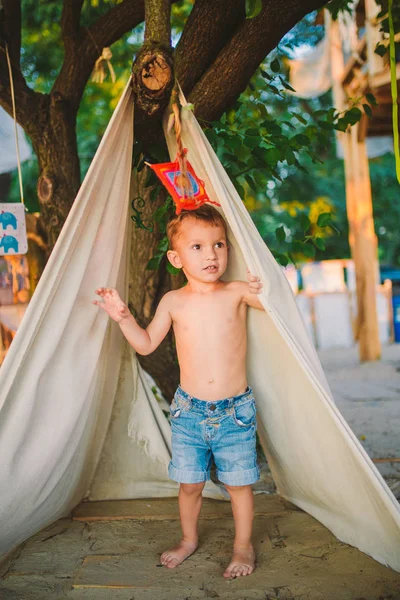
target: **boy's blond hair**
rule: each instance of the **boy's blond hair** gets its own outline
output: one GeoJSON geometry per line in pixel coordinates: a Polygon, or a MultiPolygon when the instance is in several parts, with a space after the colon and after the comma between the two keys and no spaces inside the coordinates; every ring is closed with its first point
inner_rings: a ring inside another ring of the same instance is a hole
{"type": "Polygon", "coordinates": [[[169,248],[173,249],[174,238],[178,237],[180,228],[183,222],[184,221],[190,218],[212,226],[222,226],[225,232],[227,238],[227,226],[225,221],[221,214],[214,207],[209,204],[204,204],[196,210],[182,210],[180,214],[174,216],[167,224],[166,232],[169,244],[169,248]]]}

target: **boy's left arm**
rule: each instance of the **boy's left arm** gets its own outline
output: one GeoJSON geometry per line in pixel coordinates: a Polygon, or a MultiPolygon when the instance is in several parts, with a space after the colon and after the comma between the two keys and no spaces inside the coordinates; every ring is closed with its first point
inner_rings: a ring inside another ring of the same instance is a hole
{"type": "Polygon", "coordinates": [[[244,300],[246,304],[257,309],[264,310],[264,308],[259,299],[258,296],[262,291],[263,285],[259,277],[255,276],[250,273],[249,269],[247,269],[247,277],[248,283],[243,282],[244,284],[244,300]]]}

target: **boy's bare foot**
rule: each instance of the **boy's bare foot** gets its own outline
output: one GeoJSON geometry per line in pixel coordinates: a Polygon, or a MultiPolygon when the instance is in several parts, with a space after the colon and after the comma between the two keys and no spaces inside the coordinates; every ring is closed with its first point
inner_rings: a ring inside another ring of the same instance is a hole
{"type": "Polygon", "coordinates": [[[234,578],[242,576],[250,575],[254,571],[255,565],[255,554],[252,545],[245,548],[235,547],[234,546],[232,559],[230,563],[224,573],[224,578],[234,578]]]}
{"type": "Polygon", "coordinates": [[[163,553],[160,560],[163,565],[169,568],[175,568],[180,564],[192,554],[194,553],[197,547],[197,542],[188,542],[181,540],[178,545],[174,548],[163,553]]]}

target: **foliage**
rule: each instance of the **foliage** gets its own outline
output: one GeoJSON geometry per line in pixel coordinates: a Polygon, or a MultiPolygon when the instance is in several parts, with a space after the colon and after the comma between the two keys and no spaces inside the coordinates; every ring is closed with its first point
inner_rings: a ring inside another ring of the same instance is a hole
{"type": "MultiPolygon", "coordinates": [[[[250,211],[268,211],[267,227],[264,231],[264,237],[275,257],[284,266],[290,261],[303,260],[314,258],[326,249],[324,238],[339,233],[334,221],[333,203],[328,203],[311,221],[308,214],[313,202],[311,197],[303,203],[297,226],[285,229],[284,224],[280,222],[275,231],[275,239],[271,239],[271,224],[277,221],[275,213],[284,213],[284,203],[277,210],[274,190],[284,187],[283,183],[292,178],[301,179],[301,173],[313,171],[314,175],[326,154],[326,148],[330,146],[334,131],[344,131],[359,121],[364,111],[372,112],[367,98],[355,98],[347,111],[339,112],[328,105],[327,99],[305,102],[288,93],[293,90],[281,73],[281,65],[277,56],[273,56],[253,77],[247,90],[230,110],[217,122],[211,123],[206,131],[207,136],[237,189],[250,211]]],[[[258,227],[263,234],[262,222],[253,215],[258,227]]],[[[374,103],[373,97],[369,97],[369,102],[374,103]]]]}
{"type": "MultiPolygon", "coordinates": [[[[332,108],[329,96],[308,101],[301,100],[292,95],[285,73],[285,60],[299,43],[316,44],[323,36],[323,27],[314,24],[315,14],[311,14],[296,25],[259,69],[240,98],[218,122],[203,124],[210,140],[249,210],[262,235],[282,264],[290,260],[349,256],[345,205],[343,163],[335,157],[334,130],[344,130],[359,120],[363,111],[371,117],[374,104],[373,95],[354,99],[349,111],[340,114],[332,108]],[[318,224],[319,214],[331,214],[329,223],[318,224]]],[[[49,92],[58,74],[63,55],[60,33],[61,2],[22,0],[23,12],[21,67],[29,85],[39,92],[49,92]]],[[[143,25],[112,45],[112,62],[117,75],[115,85],[108,79],[101,85],[88,82],[78,115],[77,132],[82,175],[86,172],[120,94],[129,76],[132,57],[143,41],[143,25]]],[[[380,243],[381,258],[398,262],[400,253],[393,226],[397,203],[393,188],[392,157],[384,157],[371,162],[371,175],[374,194],[376,225],[380,243]]],[[[156,212],[151,227],[160,232],[161,238],[155,257],[150,261],[148,268],[159,268],[165,252],[165,220],[173,210],[171,200],[164,210],[156,212]]],[[[33,160],[23,164],[25,194],[30,210],[39,210],[36,198],[37,162],[33,160]]],[[[172,40],[176,43],[194,2],[186,0],[172,5],[173,29],[172,40]]],[[[116,0],[86,0],[82,12],[84,25],[88,26],[116,0]]],[[[349,0],[331,0],[328,6],[335,18],[338,10],[348,10],[349,0]]],[[[256,18],[261,2],[246,1],[246,17],[256,18]]],[[[135,150],[136,169],[141,170],[145,158],[137,144],[135,150]]],[[[396,32],[400,29],[400,7],[396,4],[393,11],[396,32]]],[[[382,0],[382,28],[387,31],[387,4],[382,0]]],[[[162,147],[154,149],[154,161],[166,160],[162,147]]],[[[17,178],[15,174],[10,199],[18,200],[17,178]]],[[[148,184],[153,185],[152,198],[160,190],[153,179],[148,184]]],[[[132,219],[137,215],[132,207],[132,219]]]]}

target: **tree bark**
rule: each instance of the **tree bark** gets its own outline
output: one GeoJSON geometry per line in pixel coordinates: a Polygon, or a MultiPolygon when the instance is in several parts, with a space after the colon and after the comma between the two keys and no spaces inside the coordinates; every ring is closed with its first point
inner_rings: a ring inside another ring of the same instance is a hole
{"type": "MultiPolygon", "coordinates": [[[[165,261],[162,262],[158,271],[146,270],[145,265],[154,255],[158,242],[161,237],[160,231],[156,229],[154,235],[143,229],[133,227],[131,246],[131,279],[129,283],[129,306],[139,324],[143,327],[147,327],[153,317],[157,306],[162,296],[171,289],[176,289],[182,286],[184,279],[182,274],[172,275],[167,272],[165,261]]],[[[138,356],[139,361],[143,368],[151,374],[167,399],[172,399],[175,390],[179,381],[179,368],[176,356],[174,338],[171,330],[167,337],[155,352],[148,356],[138,356]]],[[[154,211],[165,203],[167,194],[165,190],[161,191],[155,201],[151,202],[150,195],[153,187],[145,187],[149,168],[145,167],[139,174],[133,172],[133,198],[141,198],[144,202],[140,208],[142,220],[146,223],[152,223],[154,211]]]]}
{"type": "Polygon", "coordinates": [[[76,130],[76,118],[64,96],[57,92],[52,92],[49,97],[43,97],[44,110],[39,115],[37,126],[31,136],[32,142],[38,158],[40,176],[38,182],[37,190],[41,209],[41,220],[47,233],[47,239],[48,253],[52,250],[79,189],[80,183],[80,166],[77,148],[76,130]]]}

